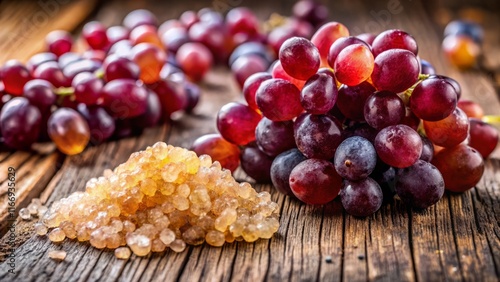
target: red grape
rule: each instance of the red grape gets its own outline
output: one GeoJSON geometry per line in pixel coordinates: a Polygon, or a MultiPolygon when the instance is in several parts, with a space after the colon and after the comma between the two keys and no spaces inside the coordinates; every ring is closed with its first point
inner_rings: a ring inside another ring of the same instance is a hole
{"type": "Polygon", "coordinates": [[[42,116],[38,108],[29,103],[28,99],[21,97],[15,97],[6,103],[2,108],[0,114],[0,126],[1,134],[3,137],[3,142],[8,146],[15,149],[28,149],[38,139],[42,125],[42,116]]]}
{"type": "Polygon", "coordinates": [[[433,122],[429,121],[424,121],[424,127],[427,137],[435,144],[439,146],[447,148],[455,146],[463,142],[467,138],[469,130],[469,121],[466,115],[463,111],[458,108],[456,108],[449,116],[444,119],[437,121],[433,122]]]}
{"type": "Polygon", "coordinates": [[[303,87],[306,82],[306,80],[302,80],[296,79],[292,77],[288,74],[284,70],[280,61],[278,61],[273,65],[271,73],[273,78],[277,78],[284,79],[294,84],[299,90],[303,88],[303,87]]]}
{"type": "Polygon", "coordinates": [[[48,82],[49,81],[38,79],[34,79],[29,81],[24,85],[23,96],[29,100],[31,104],[39,108],[39,109],[43,114],[49,111],[51,106],[55,104],[57,97],[53,90],[53,85],[48,82]]]}
{"type": "Polygon", "coordinates": [[[272,121],[264,117],[261,119],[256,128],[255,133],[256,142],[260,150],[270,156],[275,156],[287,150],[291,149],[295,147],[293,124],[293,121],[272,121]]]}
{"type": "Polygon", "coordinates": [[[186,108],[188,104],[188,98],[183,83],[169,79],[162,79],[156,83],[149,86],[158,96],[160,100],[162,109],[162,121],[168,121],[173,113],[177,112],[186,108]]]}
{"type": "Polygon", "coordinates": [[[256,99],[257,104],[263,115],[274,121],[284,121],[293,119],[303,111],[300,101],[300,90],[290,82],[282,79],[270,79],[263,82],[257,90],[256,99]]]}
{"type": "Polygon", "coordinates": [[[297,18],[308,22],[315,26],[322,24],[327,18],[328,14],[328,10],[326,6],[318,3],[314,0],[303,0],[295,3],[293,7],[293,15],[297,18]]]}
{"type": "Polygon", "coordinates": [[[420,63],[414,54],[409,51],[401,49],[390,49],[379,54],[375,59],[373,72],[371,78],[375,87],[379,90],[386,90],[397,93],[404,91],[409,88],[417,82],[420,70],[420,63]]]}
{"type": "Polygon", "coordinates": [[[373,49],[373,53],[375,57],[384,51],[391,49],[403,49],[408,50],[417,55],[418,53],[418,48],[416,40],[412,36],[406,32],[398,29],[394,29],[392,30],[387,30],[379,34],[374,40],[372,44],[373,49]]]}
{"type": "Polygon", "coordinates": [[[58,63],[51,61],[42,64],[35,70],[34,75],[35,78],[43,79],[49,81],[53,86],[57,88],[62,87],[67,87],[71,86],[71,80],[67,77],[64,74],[58,63]]]}
{"type": "Polygon", "coordinates": [[[364,109],[366,101],[376,90],[371,84],[365,81],[358,85],[354,86],[349,86],[345,85],[341,86],[338,92],[337,104],[336,104],[341,113],[346,117],[355,121],[365,121],[364,116],[364,109]]]}
{"type": "Polygon", "coordinates": [[[258,148],[251,146],[247,146],[242,150],[240,158],[241,167],[245,172],[246,174],[255,180],[260,183],[267,183],[271,182],[270,170],[274,157],[272,157],[259,150],[258,148]]]}
{"type": "Polygon", "coordinates": [[[274,160],[271,166],[270,174],[273,185],[278,191],[286,195],[294,197],[294,195],[290,187],[289,177],[294,167],[306,159],[306,157],[297,149],[292,149],[278,155],[274,160]]]}
{"type": "Polygon", "coordinates": [[[263,72],[267,69],[268,65],[264,58],[256,54],[248,54],[250,55],[245,55],[238,58],[234,62],[231,66],[231,70],[233,74],[234,74],[239,85],[242,87],[247,79],[252,75],[256,73],[263,72]]]}
{"type": "Polygon", "coordinates": [[[213,59],[209,49],[200,43],[186,43],[181,46],[176,54],[176,59],[182,69],[186,74],[188,76],[195,81],[201,80],[206,73],[211,67],[213,59]]]}
{"type": "Polygon", "coordinates": [[[117,79],[124,78],[135,79],[139,79],[140,71],[139,66],[128,58],[120,57],[118,55],[112,54],[106,58],[103,64],[104,76],[107,82],[117,79]]]}
{"type": "Polygon", "coordinates": [[[5,64],[1,69],[2,76],[2,80],[4,85],[4,91],[15,96],[19,96],[23,94],[23,87],[31,78],[30,72],[28,70],[22,63],[16,60],[8,60],[5,64]]]}
{"type": "Polygon", "coordinates": [[[272,77],[269,73],[265,72],[257,72],[248,77],[245,81],[243,86],[243,90],[242,91],[245,99],[249,107],[255,110],[259,110],[256,102],[256,93],[258,89],[262,82],[272,78],[272,77]]]}
{"type": "Polygon", "coordinates": [[[130,32],[126,27],[122,26],[111,26],[113,27],[109,27],[106,31],[106,36],[108,40],[110,45],[111,45],[119,41],[124,40],[129,38],[129,34],[130,32]]]}
{"type": "Polygon", "coordinates": [[[369,48],[363,44],[355,44],[346,47],[339,53],[335,61],[334,66],[335,76],[339,82],[349,86],[354,86],[359,84],[369,78],[374,68],[374,58],[369,48]]]}
{"type": "Polygon", "coordinates": [[[484,112],[482,108],[479,104],[475,102],[470,100],[462,99],[457,102],[457,107],[464,111],[469,118],[476,118],[480,119],[484,116],[484,112]]]}
{"type": "Polygon", "coordinates": [[[366,101],[364,108],[364,116],[367,123],[374,128],[379,130],[388,126],[393,125],[399,124],[405,116],[406,112],[404,103],[400,97],[396,94],[392,92],[388,91],[379,91],[371,95],[366,101]]]}
{"type": "Polygon", "coordinates": [[[284,70],[291,76],[297,79],[306,80],[318,71],[320,64],[320,55],[318,50],[311,41],[300,37],[293,37],[286,40],[281,47],[279,53],[279,59],[284,70]]]}
{"type": "Polygon", "coordinates": [[[26,64],[27,69],[28,69],[30,74],[33,75],[34,72],[37,67],[42,64],[49,61],[57,61],[57,57],[55,54],[48,52],[43,52],[34,55],[30,58],[26,64]]]}
{"type": "Polygon", "coordinates": [[[332,159],[338,146],[342,141],[342,125],[334,117],[327,115],[313,115],[305,113],[297,118],[294,125],[294,131],[295,141],[298,148],[306,157],[311,158],[325,159],[328,160],[332,159]]]}
{"type": "Polygon", "coordinates": [[[106,31],[106,27],[101,23],[96,21],[92,21],[85,24],[82,31],[82,35],[83,37],[91,48],[97,50],[103,50],[108,49],[109,43],[106,31]]]}
{"type": "Polygon", "coordinates": [[[92,105],[96,104],[101,95],[101,91],[104,84],[102,80],[97,77],[92,73],[86,72],[82,72],[75,76],[72,83],[72,87],[74,88],[74,93],[76,101],[83,103],[87,105],[92,105]]]}
{"type": "Polygon", "coordinates": [[[49,51],[59,57],[60,56],[66,53],[71,51],[73,43],[73,38],[72,40],[71,34],[66,31],[58,30],[56,30],[51,32],[46,36],[45,40],[49,51]]]}
{"type": "Polygon", "coordinates": [[[349,36],[349,32],[347,28],[343,24],[336,22],[329,22],[320,27],[312,37],[311,41],[319,50],[321,61],[321,67],[328,67],[328,62],[327,58],[331,46],[336,40],[340,38],[349,36]]]}
{"type": "Polygon", "coordinates": [[[470,120],[470,132],[469,130],[470,137],[469,142],[469,146],[475,149],[486,159],[495,149],[498,143],[499,139],[499,133],[497,129],[491,125],[478,119],[472,118],[470,120]]]}
{"type": "Polygon", "coordinates": [[[103,104],[111,115],[116,118],[123,119],[140,115],[146,111],[147,103],[147,90],[143,87],[138,85],[136,81],[131,79],[116,79],[106,84],[103,88],[101,93],[103,100],[103,104]]]}
{"type": "Polygon", "coordinates": [[[417,132],[408,126],[399,124],[397,125],[389,126],[383,129],[377,134],[374,145],[378,155],[384,162],[391,166],[399,168],[403,168],[411,166],[419,159],[422,149],[422,142],[421,138],[417,132]]]}
{"type": "Polygon", "coordinates": [[[257,18],[253,12],[249,9],[244,7],[237,7],[239,8],[234,8],[229,11],[226,16],[226,24],[230,33],[234,35],[240,33],[247,34],[251,36],[256,35],[259,31],[258,32],[259,26],[259,22],[257,18]]]}
{"type": "Polygon", "coordinates": [[[141,25],[131,30],[129,38],[133,45],[136,45],[142,43],[148,43],[153,45],[161,49],[165,48],[164,47],[162,42],[160,38],[157,33],[156,27],[148,25],[141,25]]]}
{"type": "Polygon", "coordinates": [[[328,53],[328,58],[327,56],[329,66],[333,68],[337,57],[342,50],[351,45],[357,44],[361,44],[365,45],[370,51],[370,46],[359,38],[353,36],[349,36],[347,37],[342,37],[336,40],[331,46],[328,53]]]}
{"type": "Polygon", "coordinates": [[[304,86],[301,91],[301,103],[304,109],[309,112],[315,114],[325,114],[332,109],[337,99],[338,91],[335,79],[331,75],[323,73],[319,73],[314,75],[308,80],[304,86]]]}
{"type": "Polygon", "coordinates": [[[123,25],[130,30],[131,30],[136,27],[142,25],[146,25],[157,26],[158,22],[156,17],[154,14],[147,10],[142,9],[138,9],[131,12],[125,17],[123,21],[123,25]]]}
{"type": "Polygon", "coordinates": [[[227,141],[219,134],[208,134],[202,136],[195,140],[193,144],[191,149],[199,155],[199,156],[205,154],[211,156],[213,161],[219,161],[222,167],[234,172],[238,166],[240,161],[240,150],[238,146],[227,141]]]}
{"type": "Polygon", "coordinates": [[[378,183],[371,178],[366,178],[357,182],[346,180],[344,182],[340,194],[342,205],[348,214],[358,217],[365,217],[373,214],[380,208],[383,202],[383,193],[378,183]]]}
{"type": "Polygon", "coordinates": [[[259,122],[262,118],[260,114],[246,105],[234,102],[232,102],[223,106],[219,111],[217,117],[217,128],[223,137],[230,142],[239,145],[245,145],[255,140],[255,130],[259,122]]]}
{"type": "Polygon", "coordinates": [[[455,110],[457,103],[457,95],[452,85],[443,79],[433,78],[429,78],[418,84],[413,91],[410,98],[410,106],[413,113],[418,117],[426,121],[438,121],[447,117],[455,110]]]}

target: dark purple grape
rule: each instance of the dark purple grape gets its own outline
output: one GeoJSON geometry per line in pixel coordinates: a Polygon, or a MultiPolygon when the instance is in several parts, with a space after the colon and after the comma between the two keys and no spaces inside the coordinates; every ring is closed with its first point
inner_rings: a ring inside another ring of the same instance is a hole
{"type": "Polygon", "coordinates": [[[103,100],[103,104],[108,111],[114,118],[123,119],[138,116],[144,113],[147,107],[147,91],[143,86],[139,86],[135,80],[129,79],[116,79],[106,84],[103,88],[101,93],[103,100]]]}
{"type": "Polygon", "coordinates": [[[72,83],[72,87],[74,88],[74,93],[76,101],[83,103],[87,105],[93,105],[97,104],[97,102],[101,95],[101,91],[104,85],[103,81],[92,73],[86,72],[82,72],[75,76],[72,83]]]}
{"type": "Polygon", "coordinates": [[[373,171],[377,162],[377,155],[375,149],[370,141],[362,137],[356,136],[345,139],[340,145],[339,145],[335,153],[334,162],[335,168],[338,174],[344,178],[353,181],[357,181],[368,177],[373,171]]]}
{"type": "Polygon", "coordinates": [[[379,91],[371,95],[366,101],[364,108],[364,116],[367,123],[374,128],[380,130],[388,126],[393,125],[399,124],[405,116],[406,108],[402,99],[395,93],[388,91],[379,91]]]}
{"type": "Polygon", "coordinates": [[[369,82],[364,82],[356,86],[350,86],[342,85],[339,90],[336,104],[341,113],[347,118],[356,121],[365,121],[364,116],[364,108],[366,101],[370,95],[372,95],[376,90],[369,82]]]}
{"type": "Polygon", "coordinates": [[[414,53],[407,50],[399,49],[390,49],[381,53],[375,58],[374,67],[371,77],[373,83],[377,90],[386,90],[397,93],[405,91],[417,82],[420,71],[420,63],[414,53]]]}
{"type": "Polygon", "coordinates": [[[443,196],[445,188],[445,184],[442,175],[436,167],[429,163],[419,159],[415,164],[409,167],[398,170],[396,180],[396,191],[398,195],[404,203],[418,209],[424,209],[437,203],[443,196]]]}
{"type": "Polygon", "coordinates": [[[444,79],[434,78],[429,78],[418,84],[413,91],[410,100],[410,107],[413,113],[418,117],[426,121],[438,121],[447,117],[455,110],[457,103],[457,94],[453,86],[444,79]]]}
{"type": "Polygon", "coordinates": [[[340,192],[341,202],[346,212],[354,216],[361,217],[365,217],[373,214],[381,207],[383,200],[383,193],[378,183],[371,178],[367,178],[357,182],[345,180],[342,188],[340,192]]]}
{"type": "Polygon", "coordinates": [[[422,150],[421,154],[420,159],[427,162],[431,162],[432,159],[434,155],[434,146],[432,142],[426,137],[425,136],[421,136],[422,140],[422,150]]]}
{"type": "Polygon", "coordinates": [[[325,114],[332,109],[337,100],[338,92],[337,86],[334,78],[330,75],[323,73],[318,73],[309,78],[304,86],[301,91],[301,103],[304,109],[313,114],[325,114]]]}
{"type": "Polygon", "coordinates": [[[111,55],[106,58],[103,65],[104,73],[104,77],[106,81],[110,81],[121,78],[138,79],[140,72],[139,66],[134,62],[127,58],[121,57],[117,55],[111,55]]]}
{"type": "Polygon", "coordinates": [[[273,185],[278,191],[286,195],[290,196],[295,197],[290,187],[289,179],[292,169],[307,158],[297,149],[295,148],[284,152],[278,155],[274,160],[271,166],[270,174],[273,185]]]}
{"type": "Polygon", "coordinates": [[[42,120],[42,116],[38,108],[30,104],[28,99],[21,97],[15,97],[6,103],[2,108],[0,114],[0,129],[4,140],[3,142],[8,146],[15,149],[28,149],[39,137],[42,120]]]}
{"type": "Polygon", "coordinates": [[[436,74],[436,71],[433,65],[429,62],[425,60],[421,59],[420,61],[421,65],[421,73],[424,74],[430,74],[428,75],[436,74]]]}
{"type": "Polygon", "coordinates": [[[149,89],[147,99],[147,106],[146,111],[142,114],[136,117],[132,118],[134,126],[138,127],[145,128],[151,127],[157,125],[161,117],[162,113],[161,104],[157,94],[149,89]]]}
{"type": "Polygon", "coordinates": [[[433,78],[444,79],[444,80],[452,85],[454,89],[457,94],[457,100],[460,100],[462,92],[461,86],[460,85],[455,79],[442,75],[432,75],[428,78],[433,78]]]}
{"type": "Polygon", "coordinates": [[[87,106],[81,102],[77,107],[77,111],[84,117],[87,122],[89,126],[90,132],[90,142],[93,144],[100,144],[110,138],[113,134],[115,130],[115,120],[108,114],[104,108],[97,106],[87,106]]]}
{"type": "Polygon", "coordinates": [[[256,128],[255,133],[256,142],[260,150],[269,155],[270,156],[275,156],[287,150],[291,149],[295,147],[293,124],[293,121],[272,121],[264,117],[261,119],[256,128]]]}
{"type": "Polygon", "coordinates": [[[396,170],[394,168],[390,167],[388,169],[382,172],[375,172],[370,175],[370,179],[371,178],[377,182],[382,190],[384,199],[384,202],[389,202],[393,199],[395,194],[396,194],[395,189],[396,174],[396,170]]]}
{"type": "Polygon", "coordinates": [[[355,136],[359,136],[364,138],[368,140],[372,143],[374,143],[376,136],[378,133],[378,131],[366,123],[356,123],[356,124],[349,126],[344,129],[343,134],[344,139],[355,136]]]}
{"type": "Polygon", "coordinates": [[[247,146],[242,150],[240,158],[241,168],[245,171],[247,175],[251,177],[255,180],[260,183],[267,183],[271,182],[271,178],[270,173],[272,162],[273,164],[274,157],[269,156],[264,153],[257,148],[252,146],[247,146]]]}
{"type": "Polygon", "coordinates": [[[411,166],[419,159],[422,149],[422,141],[420,135],[413,129],[405,125],[400,124],[398,125],[388,126],[379,132],[375,140],[374,146],[378,155],[382,161],[391,166],[399,168],[403,168],[411,166]]]}
{"type": "Polygon", "coordinates": [[[29,100],[31,104],[39,108],[40,112],[47,112],[51,106],[55,104],[57,97],[53,90],[53,85],[48,82],[48,81],[40,79],[34,79],[29,81],[24,85],[23,96],[29,100]]]}
{"type": "Polygon", "coordinates": [[[191,113],[198,103],[201,95],[201,91],[198,85],[187,81],[185,83],[185,91],[187,99],[187,103],[185,107],[185,111],[188,113],[191,113]]]}
{"type": "Polygon", "coordinates": [[[342,141],[342,126],[334,117],[327,115],[314,115],[305,113],[298,117],[294,125],[294,131],[295,141],[298,148],[306,157],[311,158],[325,159],[328,160],[334,157],[336,149],[342,141]]]}

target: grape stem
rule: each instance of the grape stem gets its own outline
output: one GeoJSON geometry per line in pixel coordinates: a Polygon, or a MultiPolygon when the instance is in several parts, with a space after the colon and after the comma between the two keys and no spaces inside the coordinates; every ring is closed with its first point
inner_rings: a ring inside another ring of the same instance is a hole
{"type": "Polygon", "coordinates": [[[416,86],[423,81],[429,78],[431,76],[428,74],[419,74],[418,79],[418,81],[412,86],[405,91],[404,92],[404,96],[405,94],[406,98],[409,98],[411,95],[416,86]]]}
{"type": "Polygon", "coordinates": [[[75,90],[73,87],[60,87],[56,89],[55,88],[54,92],[56,95],[61,96],[69,96],[74,94],[75,90]]]}

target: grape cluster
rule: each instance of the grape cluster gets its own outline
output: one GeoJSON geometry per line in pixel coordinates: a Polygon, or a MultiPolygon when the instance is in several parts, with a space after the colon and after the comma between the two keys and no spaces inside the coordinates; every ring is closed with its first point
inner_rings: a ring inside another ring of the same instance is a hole
{"type": "Polygon", "coordinates": [[[456,192],[466,191],[478,183],[484,170],[484,160],[497,146],[498,134],[496,129],[482,120],[483,112],[478,104],[468,100],[461,100],[461,86],[451,78],[436,74],[432,65],[418,57],[418,46],[414,37],[402,30],[388,30],[376,35],[350,36],[348,29],[339,22],[329,22],[320,27],[310,39],[294,36],[284,41],[279,50],[278,59],[268,71],[254,74],[245,81],[242,92],[247,104],[232,102],[220,108],[216,122],[220,135],[214,134],[202,137],[195,142],[194,149],[204,153],[216,152],[217,157],[233,171],[237,166],[238,145],[241,149],[239,160],[242,168],[250,177],[260,182],[272,181],[277,190],[308,204],[326,204],[338,196],[347,212],[356,216],[368,216],[377,211],[384,201],[391,200],[396,193],[405,204],[418,209],[424,209],[438,202],[446,189],[456,192]]]}

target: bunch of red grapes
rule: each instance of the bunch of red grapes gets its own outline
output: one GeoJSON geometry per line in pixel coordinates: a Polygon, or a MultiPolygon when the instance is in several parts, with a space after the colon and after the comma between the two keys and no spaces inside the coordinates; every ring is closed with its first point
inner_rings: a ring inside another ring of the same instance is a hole
{"type": "Polygon", "coordinates": [[[65,31],[54,31],[46,36],[46,52],[34,55],[24,64],[15,60],[8,61],[0,69],[0,93],[1,97],[0,130],[3,144],[12,149],[30,149],[34,143],[52,140],[61,152],[70,155],[81,153],[90,144],[99,144],[111,138],[120,138],[140,133],[143,129],[171,119],[172,114],[183,111],[189,112],[197,105],[200,95],[200,89],[194,82],[200,81],[214,63],[229,64],[239,82],[243,83],[251,74],[266,70],[275,58],[272,48],[290,36],[311,36],[315,26],[326,19],[326,8],[311,1],[297,2],[297,16],[266,33],[254,13],[246,8],[233,8],[225,17],[220,13],[208,8],[197,11],[186,11],[177,19],[169,20],[159,25],[156,17],[147,10],[134,10],[125,17],[121,26],[106,27],[99,22],[89,22],[83,27],[81,39],[86,50],[78,53],[72,35],[65,31]]]}
{"type": "Polygon", "coordinates": [[[339,196],[345,211],[356,216],[368,216],[377,211],[384,201],[391,200],[396,193],[405,204],[417,209],[424,209],[438,202],[446,189],[455,192],[463,192],[475,186],[482,177],[485,159],[495,148],[498,141],[498,130],[480,119],[483,115],[481,107],[472,101],[461,100],[461,86],[451,78],[436,74],[432,65],[419,59],[417,42],[411,35],[401,30],[387,30],[377,35],[365,34],[351,37],[345,25],[331,21],[320,27],[310,40],[303,37],[292,37],[283,42],[279,49],[279,58],[268,71],[254,74],[245,81],[242,92],[247,104],[233,102],[221,107],[217,117],[217,127],[220,133],[204,136],[195,141],[193,148],[200,153],[209,153],[227,168],[233,170],[240,164],[243,170],[258,182],[270,182],[282,193],[295,197],[304,203],[318,205],[327,203],[339,196]]]}

